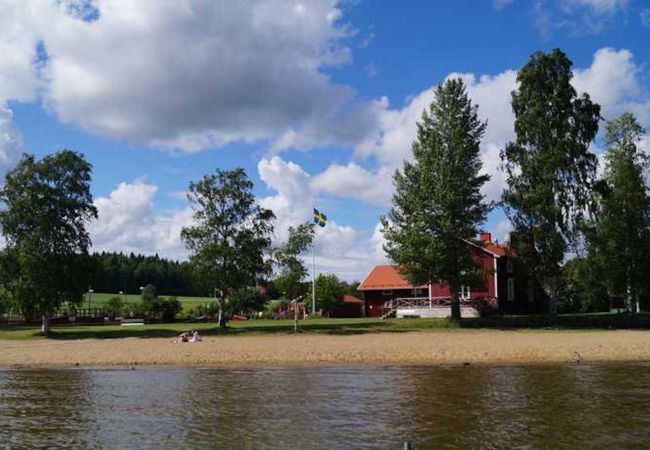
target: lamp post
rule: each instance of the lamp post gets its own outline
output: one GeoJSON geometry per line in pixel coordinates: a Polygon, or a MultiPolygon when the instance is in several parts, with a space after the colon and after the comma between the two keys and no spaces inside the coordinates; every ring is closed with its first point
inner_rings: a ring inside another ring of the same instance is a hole
{"type": "Polygon", "coordinates": [[[90,314],[91,302],[92,293],[95,291],[89,287],[88,294],[88,305],[89,312],[90,314]]]}

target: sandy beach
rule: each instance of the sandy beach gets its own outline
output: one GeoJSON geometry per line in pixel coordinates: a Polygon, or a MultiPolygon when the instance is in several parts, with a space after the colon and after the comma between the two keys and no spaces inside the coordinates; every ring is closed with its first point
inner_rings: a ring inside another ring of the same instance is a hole
{"type": "Polygon", "coordinates": [[[546,363],[650,361],[650,331],[544,331],[540,332],[530,331],[459,330],[403,333],[386,333],[340,336],[306,335],[230,337],[207,337],[203,343],[176,343],[164,338],[130,338],[116,339],[4,341],[0,353],[0,367],[71,366],[185,365],[189,366],[284,365],[411,364],[415,365],[468,363],[475,364],[541,364],[546,363]]]}

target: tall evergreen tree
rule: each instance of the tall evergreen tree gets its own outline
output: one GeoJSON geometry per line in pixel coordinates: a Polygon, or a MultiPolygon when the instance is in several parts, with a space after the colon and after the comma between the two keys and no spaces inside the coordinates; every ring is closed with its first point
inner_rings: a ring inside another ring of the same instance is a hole
{"type": "Polygon", "coordinates": [[[90,183],[92,167],[81,154],[66,149],[37,161],[32,155],[24,155],[15,168],[6,174],[4,186],[0,190],[0,200],[4,206],[0,213],[0,226],[7,242],[2,258],[11,261],[12,275],[3,284],[19,304],[21,311],[27,318],[42,317],[44,334],[49,331],[49,318],[63,302],[80,302],[91,273],[88,261],[88,250],[91,241],[86,226],[90,220],[97,217],[97,211],[92,202],[90,183]]]}
{"type": "Polygon", "coordinates": [[[489,207],[483,200],[481,188],[490,176],[481,175],[480,142],[487,125],[478,119],[478,107],[472,104],[461,79],[451,79],[437,87],[434,100],[417,125],[417,137],[412,147],[414,162],[405,162],[403,169],[394,174],[395,193],[393,197],[393,207],[387,217],[382,218],[383,231],[386,241],[385,250],[392,260],[397,264],[402,275],[413,285],[419,285],[440,280],[446,282],[451,289],[452,303],[452,319],[460,320],[459,291],[463,285],[473,283],[478,270],[465,240],[477,235],[480,224],[485,220],[489,207]]]}
{"type": "Polygon", "coordinates": [[[190,260],[198,283],[206,289],[214,288],[221,292],[219,300],[221,313],[219,326],[225,328],[226,297],[242,288],[254,285],[257,276],[270,271],[264,255],[270,248],[271,240],[273,212],[257,205],[252,191],[253,185],[242,168],[230,170],[217,170],[215,174],[205,176],[199,181],[190,183],[188,197],[194,209],[195,226],[182,228],[181,237],[190,251],[190,260]]]}
{"type": "Polygon", "coordinates": [[[592,241],[591,253],[595,258],[609,293],[626,299],[626,307],[631,311],[637,311],[640,297],[648,291],[647,285],[650,247],[650,198],[644,172],[649,166],[650,159],[638,145],[645,131],[631,113],[625,113],[607,124],[605,140],[606,144],[604,181],[606,185],[600,198],[599,210],[592,241]]]}
{"type": "Polygon", "coordinates": [[[549,315],[556,315],[562,263],[568,249],[577,242],[577,228],[592,204],[592,190],[598,159],[587,149],[599,130],[600,107],[591,101],[587,93],[579,97],[572,85],[572,63],[561,50],[556,49],[548,53],[536,52],[518,73],[518,90],[512,93],[512,106],[515,116],[516,141],[508,144],[501,154],[507,174],[507,186],[503,196],[506,212],[512,222],[515,240],[514,244],[519,256],[526,262],[549,295],[549,315]]]}

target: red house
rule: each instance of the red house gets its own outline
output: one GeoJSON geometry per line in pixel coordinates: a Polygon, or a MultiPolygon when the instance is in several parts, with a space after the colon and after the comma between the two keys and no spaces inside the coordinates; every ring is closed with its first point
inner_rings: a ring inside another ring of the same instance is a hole
{"type": "MultiPolygon", "coordinates": [[[[514,257],[513,251],[506,245],[493,242],[490,233],[481,233],[479,240],[468,240],[467,245],[471,247],[472,253],[482,274],[478,283],[472,286],[463,286],[460,293],[461,303],[465,308],[472,308],[482,314],[497,313],[520,313],[539,312],[542,307],[541,292],[529,276],[527,271],[514,257]]],[[[365,312],[368,317],[381,317],[396,305],[444,306],[449,304],[450,290],[446,284],[438,282],[414,287],[401,277],[396,266],[380,265],[373,268],[357,288],[365,294],[365,312]]]]}

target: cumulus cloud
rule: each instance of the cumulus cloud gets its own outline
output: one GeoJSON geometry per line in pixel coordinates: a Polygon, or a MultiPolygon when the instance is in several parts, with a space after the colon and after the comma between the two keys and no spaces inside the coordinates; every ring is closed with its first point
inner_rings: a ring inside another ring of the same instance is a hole
{"type": "Polygon", "coordinates": [[[192,220],[192,212],[190,208],[174,211],[167,214],[161,214],[155,211],[153,199],[158,189],[155,185],[139,181],[130,183],[122,182],[106,197],[98,197],[94,203],[98,210],[98,219],[90,224],[89,229],[95,251],[118,251],[148,254],[158,253],[163,256],[178,259],[185,259],[187,253],[180,238],[181,227],[190,225],[192,220]]]}
{"type": "Polygon", "coordinates": [[[549,37],[556,30],[565,30],[574,35],[587,35],[600,33],[618,14],[626,12],[629,4],[629,0],[536,0],[532,3],[532,10],[535,26],[540,34],[545,37],[549,37]]]}
{"type": "Polygon", "coordinates": [[[354,145],[376,126],[375,102],[358,101],[351,87],[334,83],[323,69],[347,63],[352,57],[347,43],[356,32],[345,22],[337,0],[316,0],[309,2],[274,0],[215,1],[207,0],[180,0],[171,2],[116,0],[69,0],[54,2],[43,0],[14,0],[0,4],[0,98],[31,102],[39,92],[45,105],[63,122],[73,124],[93,133],[132,142],[191,151],[224,145],[230,142],[270,141],[278,149],[290,147],[306,148],[324,143],[354,145]]]}
{"type": "Polygon", "coordinates": [[[345,165],[332,164],[323,172],[314,177],[311,184],[313,190],[335,196],[361,199],[373,204],[384,205],[390,203],[392,191],[392,179],[393,171],[388,167],[384,166],[374,170],[368,170],[353,161],[345,165]]]}
{"type": "MultiPolygon", "coordinates": [[[[318,192],[314,186],[313,178],[297,164],[284,160],[278,156],[260,160],[258,167],[260,177],[273,194],[259,199],[259,204],[274,211],[276,215],[275,228],[275,243],[286,241],[288,226],[295,226],[312,219],[312,207],[319,201],[318,192]]],[[[362,231],[349,226],[339,224],[336,219],[330,215],[326,227],[316,227],[315,247],[317,270],[321,272],[330,272],[348,280],[358,279],[375,261],[376,251],[371,238],[362,231]]],[[[306,261],[311,267],[311,258],[305,254],[306,261]]]]}
{"type": "Polygon", "coordinates": [[[16,129],[13,123],[13,116],[12,111],[0,103],[0,185],[4,182],[4,174],[13,167],[20,157],[24,150],[22,138],[20,134],[16,129]]]}
{"type": "Polygon", "coordinates": [[[650,93],[641,80],[643,75],[641,66],[634,62],[634,55],[628,49],[617,50],[610,48],[601,48],[595,54],[591,66],[585,69],[575,69],[573,83],[577,90],[589,93],[593,100],[602,106],[602,114],[607,120],[612,119],[627,111],[634,113],[646,125],[650,120],[650,93]]]}

